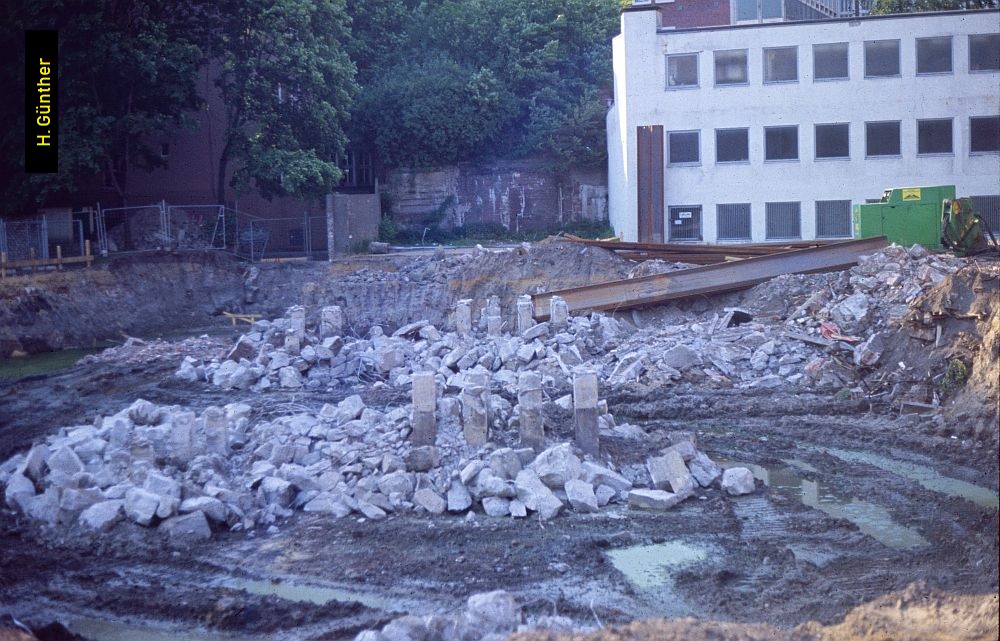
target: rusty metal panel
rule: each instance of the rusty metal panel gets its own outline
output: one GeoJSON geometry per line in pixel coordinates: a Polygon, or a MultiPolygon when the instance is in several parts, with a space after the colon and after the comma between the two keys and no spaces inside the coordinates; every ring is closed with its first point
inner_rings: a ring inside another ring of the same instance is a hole
{"type": "Polygon", "coordinates": [[[622,280],[537,294],[532,296],[537,319],[546,321],[552,296],[558,295],[566,301],[571,312],[587,310],[625,310],[700,294],[715,293],[744,289],[783,274],[820,272],[845,269],[856,264],[859,257],[880,250],[889,244],[884,236],[829,244],[821,247],[789,251],[727,263],[717,264],[638,278],[622,280]]]}
{"type": "Polygon", "coordinates": [[[637,234],[639,242],[661,243],[664,239],[663,229],[664,199],[663,183],[664,179],[664,134],[662,125],[637,126],[637,171],[636,175],[637,189],[637,234]]]}

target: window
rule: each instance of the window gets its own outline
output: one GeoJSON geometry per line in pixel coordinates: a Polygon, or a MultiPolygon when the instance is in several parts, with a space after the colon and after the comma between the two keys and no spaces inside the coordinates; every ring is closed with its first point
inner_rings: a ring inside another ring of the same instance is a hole
{"type": "Polygon", "coordinates": [[[702,240],[701,223],[702,206],[670,206],[668,210],[668,236],[670,240],[683,241],[698,241],[702,240]]]}
{"type": "Polygon", "coordinates": [[[698,80],[698,53],[693,54],[673,55],[667,56],[667,88],[674,88],[697,87],[699,83],[698,80]]]}
{"type": "Polygon", "coordinates": [[[764,127],[765,143],[765,160],[798,160],[798,143],[797,126],[781,126],[779,127],[764,127]]]}
{"type": "Polygon", "coordinates": [[[952,39],[949,35],[944,37],[920,38],[916,39],[916,74],[952,73],[952,39]]]}
{"type": "Polygon", "coordinates": [[[748,84],[747,50],[716,51],[714,55],[715,63],[715,85],[739,85],[748,84]]]}
{"type": "Polygon", "coordinates": [[[892,77],[900,75],[899,40],[877,40],[864,42],[865,64],[865,77],[892,77]]]}
{"type": "Polygon", "coordinates": [[[801,237],[801,218],[800,211],[801,207],[799,202],[765,203],[766,233],[766,239],[788,239],[801,237]]]}
{"type": "Polygon", "coordinates": [[[972,72],[1000,70],[1000,34],[969,35],[969,70],[972,72]]]}
{"type": "Polygon", "coordinates": [[[738,129],[722,129],[716,130],[716,163],[735,162],[749,162],[748,129],[744,128],[738,129]]]}
{"type": "Polygon", "coordinates": [[[692,164],[696,164],[700,162],[699,131],[688,131],[686,132],[670,132],[668,135],[668,165],[692,164]]]}
{"type": "Polygon", "coordinates": [[[970,152],[979,153],[1000,152],[1000,116],[992,116],[990,117],[974,117],[970,119],[970,152]]]}
{"type": "Polygon", "coordinates": [[[783,4],[782,0],[734,0],[736,21],[755,21],[777,19],[783,18],[783,4]]]}
{"type": "Polygon", "coordinates": [[[844,159],[850,157],[849,148],[849,123],[837,123],[835,124],[819,124],[815,126],[815,158],[820,159],[844,159]]]}
{"type": "Polygon", "coordinates": [[[953,148],[952,119],[917,120],[917,155],[936,154],[952,154],[953,148]]]}
{"type": "Polygon", "coordinates": [[[747,203],[717,205],[717,220],[718,240],[751,240],[751,205],[747,203]]]}
{"type": "Polygon", "coordinates": [[[866,122],[866,157],[891,156],[897,156],[901,155],[900,136],[900,121],[888,121],[884,122],[866,122]]]}
{"type": "Polygon", "coordinates": [[[851,201],[847,200],[838,200],[836,201],[816,201],[816,238],[840,238],[852,236],[851,201]]]}
{"type": "Polygon", "coordinates": [[[819,80],[848,79],[849,75],[848,50],[848,43],[833,43],[813,45],[814,79],[819,80]]]}
{"type": "Polygon", "coordinates": [[[780,48],[765,48],[763,51],[764,83],[789,82],[797,81],[797,47],[782,47],[780,48]]]}

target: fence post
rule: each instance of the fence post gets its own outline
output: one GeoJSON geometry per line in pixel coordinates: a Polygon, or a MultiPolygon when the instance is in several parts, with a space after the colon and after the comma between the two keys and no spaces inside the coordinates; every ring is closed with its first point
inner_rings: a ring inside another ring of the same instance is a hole
{"type": "Polygon", "coordinates": [[[91,241],[88,239],[84,241],[85,247],[85,255],[87,259],[86,262],[86,267],[89,269],[91,266],[93,258],[91,251],[91,241]]]}
{"type": "Polygon", "coordinates": [[[39,236],[39,243],[40,259],[49,259],[48,242],[48,230],[47,219],[44,215],[40,217],[39,236]]]}
{"type": "Polygon", "coordinates": [[[0,278],[6,278],[6,274],[7,252],[0,252],[0,278]]]}
{"type": "Polygon", "coordinates": [[[97,206],[97,219],[98,251],[104,256],[108,256],[108,251],[107,232],[105,222],[104,213],[100,203],[98,201],[97,206]]]}
{"type": "Polygon", "coordinates": [[[303,213],[303,221],[304,225],[303,232],[303,238],[304,252],[307,259],[311,259],[311,237],[308,211],[303,213]]]}
{"type": "Polygon", "coordinates": [[[62,254],[61,245],[56,245],[56,257],[57,271],[62,271],[63,267],[62,266],[62,254]]]}
{"type": "Polygon", "coordinates": [[[35,247],[29,247],[29,259],[31,266],[31,273],[35,273],[37,265],[36,264],[36,251],[35,247]]]}

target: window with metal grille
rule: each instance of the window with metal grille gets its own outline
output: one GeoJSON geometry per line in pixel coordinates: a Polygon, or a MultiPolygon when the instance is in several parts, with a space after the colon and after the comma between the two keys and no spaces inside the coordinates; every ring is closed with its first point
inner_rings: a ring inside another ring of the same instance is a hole
{"type": "Polygon", "coordinates": [[[865,66],[865,77],[892,77],[900,75],[899,40],[876,40],[864,42],[865,66]]]}
{"type": "Polygon", "coordinates": [[[716,163],[735,162],[749,162],[748,134],[748,129],[744,128],[737,129],[720,129],[716,130],[716,163]]]}
{"type": "Polygon", "coordinates": [[[799,202],[775,202],[765,204],[765,217],[766,239],[793,239],[801,237],[801,206],[799,202]]]}
{"type": "Polygon", "coordinates": [[[798,80],[797,71],[797,47],[767,48],[763,49],[764,83],[794,82],[798,80]]]}
{"type": "Polygon", "coordinates": [[[933,154],[951,154],[953,149],[952,119],[928,119],[917,121],[917,135],[918,155],[933,154]]]}
{"type": "Polygon", "coordinates": [[[991,153],[1000,152],[1000,116],[993,116],[989,117],[974,117],[970,118],[970,152],[975,153],[991,153]]]}
{"type": "Polygon", "coordinates": [[[797,126],[764,127],[765,145],[765,160],[798,160],[798,145],[797,126]]]}
{"type": "Polygon", "coordinates": [[[901,155],[900,130],[900,121],[886,121],[882,122],[866,122],[866,157],[897,156],[901,155]]]}
{"type": "Polygon", "coordinates": [[[701,218],[702,210],[701,206],[670,206],[668,210],[668,236],[671,241],[700,241],[702,237],[702,231],[701,218]]]}
{"type": "Polygon", "coordinates": [[[815,205],[816,219],[816,238],[837,238],[850,237],[852,233],[851,200],[837,200],[835,201],[816,201],[815,205]]]}
{"type": "Polygon", "coordinates": [[[700,161],[699,131],[684,131],[682,132],[669,132],[668,137],[668,165],[698,164],[700,161]]]}
{"type": "Polygon", "coordinates": [[[814,80],[827,80],[848,79],[849,75],[848,50],[848,43],[840,43],[818,44],[813,46],[814,74],[814,80]]]}
{"type": "Polygon", "coordinates": [[[987,225],[994,235],[1000,234],[1000,195],[984,195],[980,196],[971,196],[975,210],[987,224],[987,225]]]}
{"type": "Polygon", "coordinates": [[[925,74],[948,73],[952,72],[952,38],[948,36],[916,39],[916,74],[925,74]]]}
{"type": "Polygon", "coordinates": [[[739,85],[748,83],[747,49],[739,50],[717,51],[714,53],[715,85],[739,85]]]}
{"type": "Polygon", "coordinates": [[[680,88],[697,87],[699,83],[698,78],[698,53],[674,55],[667,55],[667,88],[680,88]]]}
{"type": "Polygon", "coordinates": [[[751,239],[751,203],[737,203],[735,204],[717,204],[717,234],[718,240],[733,241],[751,239]]]}
{"type": "Polygon", "coordinates": [[[970,72],[993,71],[1000,70],[1000,34],[978,34],[969,36],[969,68],[970,72]]]}
{"type": "Polygon", "coordinates": [[[849,132],[849,123],[833,123],[831,124],[816,124],[815,129],[815,158],[820,159],[845,159],[850,157],[849,132]]]}

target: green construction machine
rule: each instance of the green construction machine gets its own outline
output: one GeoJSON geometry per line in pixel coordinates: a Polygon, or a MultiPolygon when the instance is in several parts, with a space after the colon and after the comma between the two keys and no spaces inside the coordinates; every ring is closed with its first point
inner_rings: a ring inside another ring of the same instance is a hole
{"type": "Polygon", "coordinates": [[[902,245],[920,244],[929,249],[939,251],[949,249],[962,256],[974,255],[989,251],[998,251],[997,241],[985,220],[976,211],[971,197],[956,198],[954,185],[942,186],[887,189],[879,202],[853,206],[854,237],[861,238],[885,235],[889,241],[902,245]]]}

